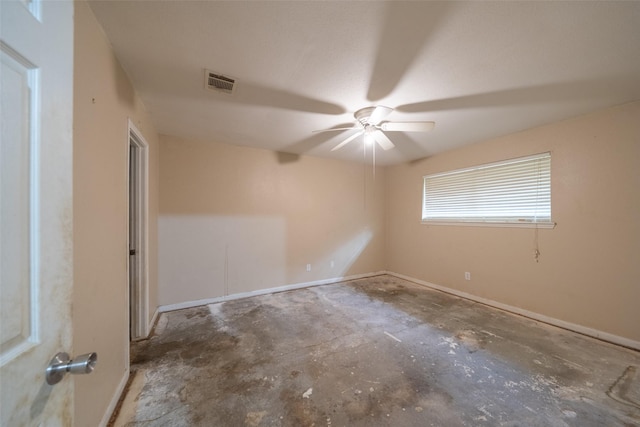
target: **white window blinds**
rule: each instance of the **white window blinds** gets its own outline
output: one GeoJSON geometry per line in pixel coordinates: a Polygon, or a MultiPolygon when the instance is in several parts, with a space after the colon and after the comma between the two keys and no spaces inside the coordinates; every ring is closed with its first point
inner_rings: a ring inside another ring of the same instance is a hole
{"type": "Polygon", "coordinates": [[[551,224],[550,152],[536,155],[483,165],[465,169],[425,176],[424,183],[422,220],[426,222],[473,222],[478,223],[551,224]]]}

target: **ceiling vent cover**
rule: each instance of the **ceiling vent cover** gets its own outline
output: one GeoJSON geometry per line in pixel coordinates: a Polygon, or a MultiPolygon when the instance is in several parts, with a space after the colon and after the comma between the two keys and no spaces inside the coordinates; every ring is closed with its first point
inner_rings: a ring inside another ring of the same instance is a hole
{"type": "Polygon", "coordinates": [[[235,91],[235,85],[236,79],[216,73],[209,70],[205,70],[205,86],[209,89],[220,92],[231,94],[235,91]]]}

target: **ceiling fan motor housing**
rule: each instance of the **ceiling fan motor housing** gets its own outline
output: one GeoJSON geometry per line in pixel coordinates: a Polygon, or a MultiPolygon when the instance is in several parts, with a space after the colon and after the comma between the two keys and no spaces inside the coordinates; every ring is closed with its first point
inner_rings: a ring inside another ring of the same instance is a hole
{"type": "Polygon", "coordinates": [[[359,110],[354,113],[354,116],[362,125],[365,126],[370,123],[368,121],[376,107],[367,107],[359,110]]]}

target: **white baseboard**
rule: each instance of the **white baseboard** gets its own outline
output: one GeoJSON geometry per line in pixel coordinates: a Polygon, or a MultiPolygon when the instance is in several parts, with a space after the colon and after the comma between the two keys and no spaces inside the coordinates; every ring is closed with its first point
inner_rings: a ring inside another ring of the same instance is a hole
{"type": "Polygon", "coordinates": [[[398,273],[387,271],[386,274],[393,276],[430,288],[483,304],[535,320],[575,332],[601,340],[636,350],[640,350],[640,341],[637,341],[598,330],[558,319],[520,308],[477,296],[472,294],[438,285],[398,273]]]}
{"type": "Polygon", "coordinates": [[[359,279],[377,276],[387,274],[383,271],[361,274],[347,276],[300,283],[240,293],[217,297],[184,302],[160,306],[156,310],[161,313],[188,308],[210,304],[240,299],[250,297],[275,293],[317,286],[330,284],[359,279]]]}
{"type": "Polygon", "coordinates": [[[149,323],[147,327],[147,339],[153,328],[157,320],[157,318],[160,312],[159,313],[159,308],[156,308],[150,322],[149,323]]]}
{"type": "Polygon", "coordinates": [[[102,419],[99,424],[99,427],[106,427],[108,424],[113,413],[116,408],[129,379],[130,370],[127,363],[127,367],[121,380],[104,414],[102,419]]]}

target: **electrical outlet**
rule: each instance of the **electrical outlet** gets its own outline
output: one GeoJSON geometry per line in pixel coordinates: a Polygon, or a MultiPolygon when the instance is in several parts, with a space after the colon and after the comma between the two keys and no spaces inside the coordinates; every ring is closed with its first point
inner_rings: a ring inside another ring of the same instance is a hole
{"type": "Polygon", "coordinates": [[[311,271],[311,264],[307,264],[306,267],[306,271],[309,272],[311,271]]]}
{"type": "Polygon", "coordinates": [[[470,272],[465,272],[465,280],[466,280],[470,281],[471,280],[471,276],[470,272]]]}
{"type": "Polygon", "coordinates": [[[330,268],[333,269],[335,265],[334,260],[331,260],[330,264],[330,268]]]}

